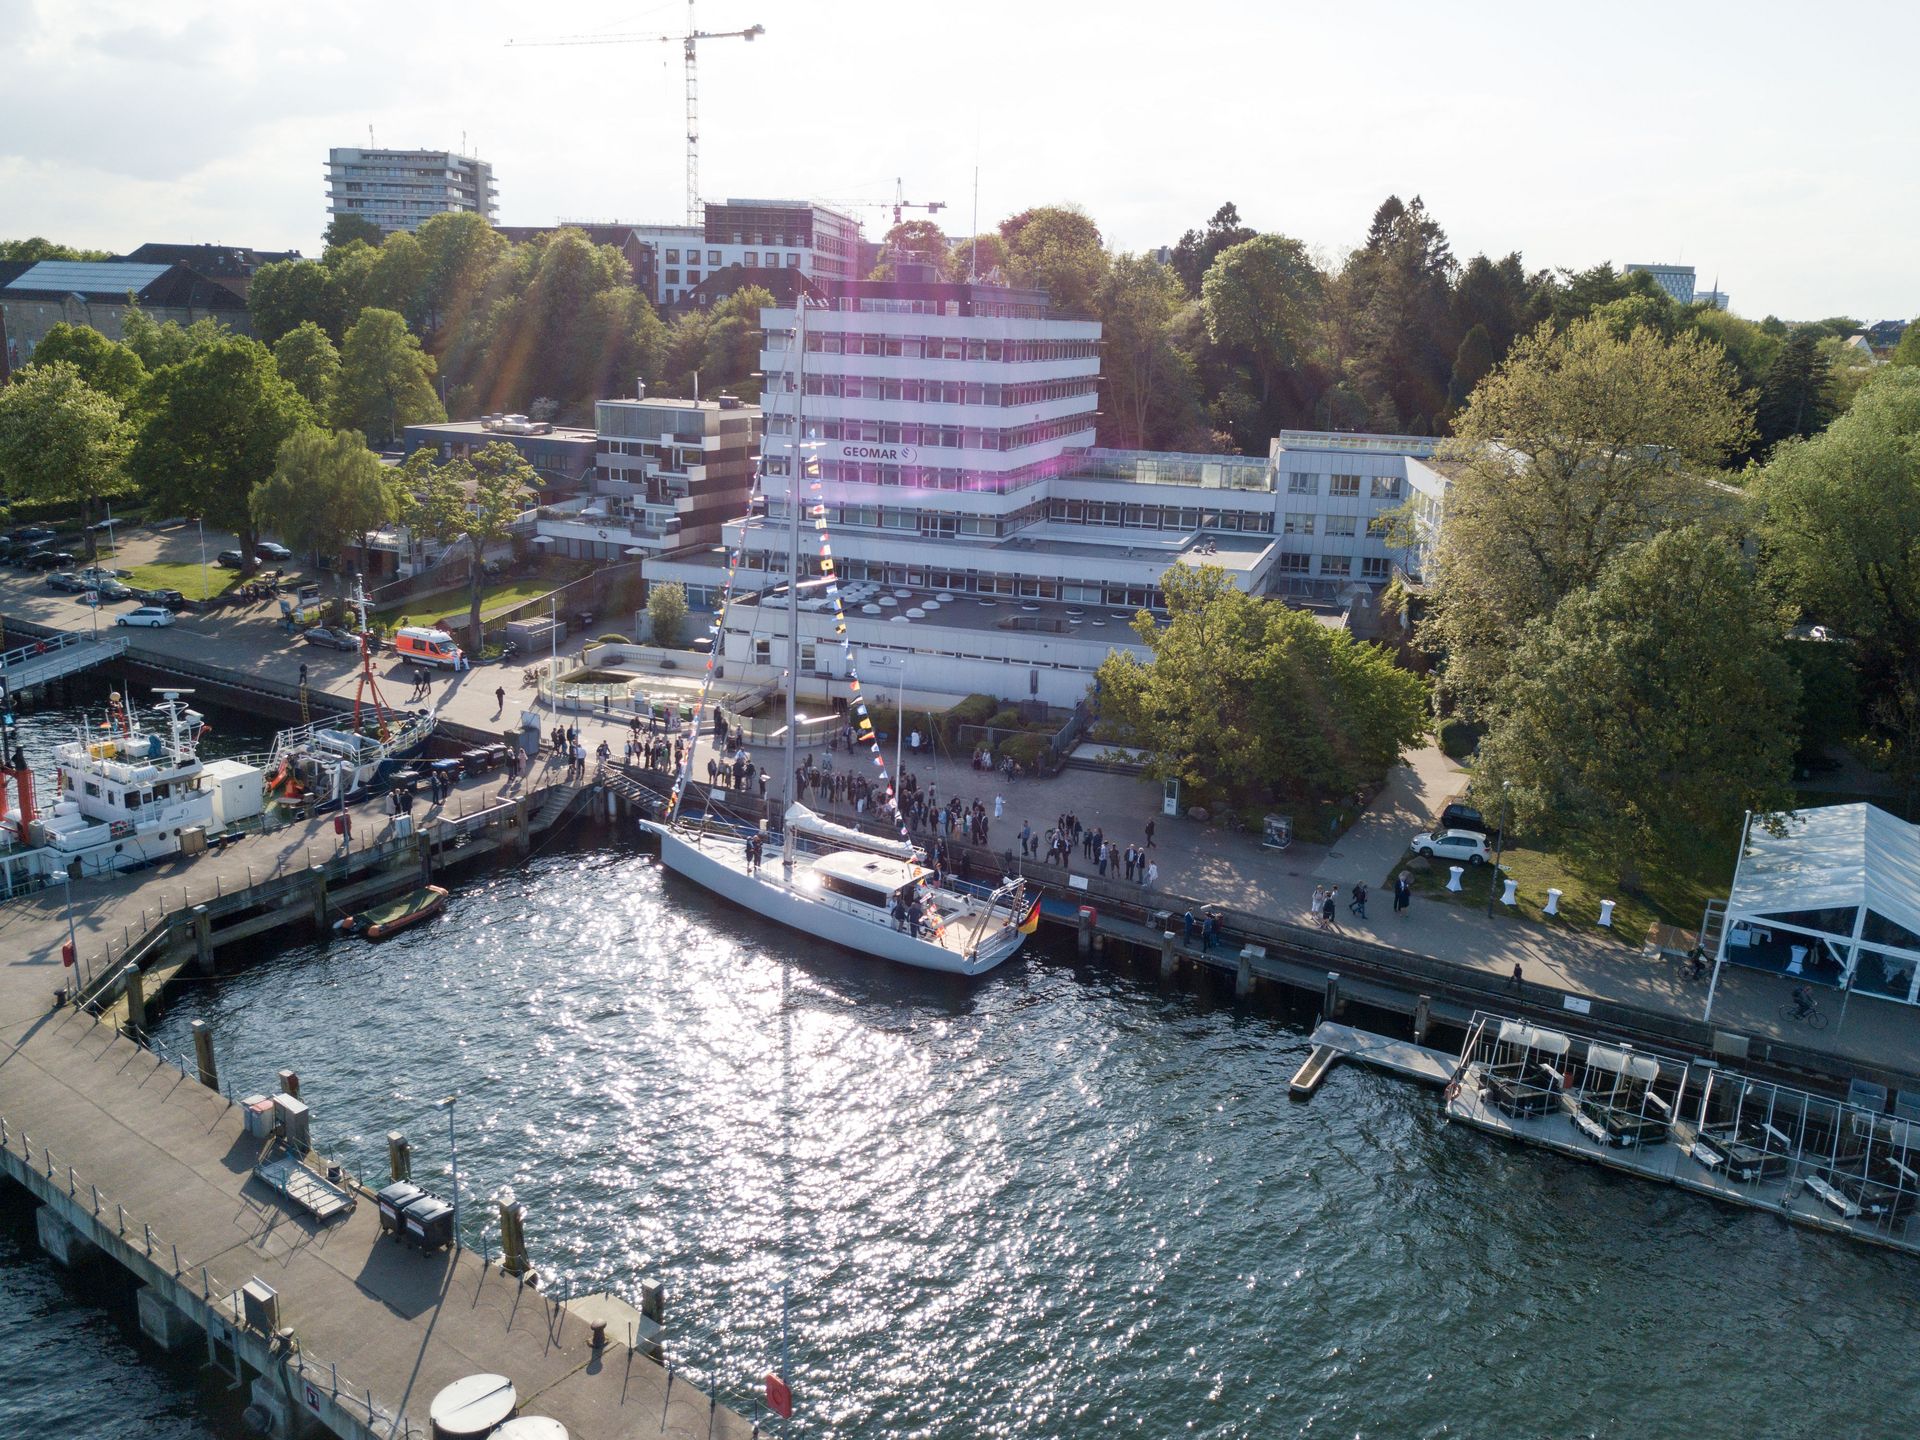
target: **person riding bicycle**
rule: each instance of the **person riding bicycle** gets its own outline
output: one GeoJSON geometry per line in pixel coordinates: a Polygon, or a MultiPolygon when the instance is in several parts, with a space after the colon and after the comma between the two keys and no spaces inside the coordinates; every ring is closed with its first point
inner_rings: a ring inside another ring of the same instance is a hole
{"type": "Polygon", "coordinates": [[[1814,997],[1809,987],[1803,984],[1795,986],[1792,992],[1792,1000],[1797,1018],[1804,1018],[1811,1013],[1815,1007],[1814,997]]]}

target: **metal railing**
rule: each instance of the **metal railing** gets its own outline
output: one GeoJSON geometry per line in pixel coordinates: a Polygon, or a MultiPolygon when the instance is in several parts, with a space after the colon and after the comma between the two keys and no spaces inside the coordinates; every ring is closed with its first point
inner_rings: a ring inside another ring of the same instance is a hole
{"type": "MultiPolygon", "coordinates": [[[[5,1115],[0,1113],[0,1155],[17,1156],[33,1187],[58,1194],[63,1184],[67,1200],[89,1210],[98,1234],[108,1231],[132,1256],[138,1256],[155,1270],[170,1276],[189,1297],[194,1289],[192,1268],[182,1264],[178,1246],[85,1178],[72,1163],[63,1164],[43,1142],[35,1159],[35,1143],[29,1133],[11,1127],[5,1115]],[[84,1201],[79,1193],[83,1183],[88,1193],[84,1201]]],[[[282,1364],[303,1383],[325,1388],[329,1401],[357,1418],[363,1413],[368,1430],[395,1440],[427,1440],[431,1427],[414,1425],[404,1413],[375,1401],[370,1387],[343,1381],[338,1364],[321,1360],[301,1344],[282,1357],[282,1364]]],[[[198,1272],[202,1324],[211,1334],[214,1320],[248,1332],[242,1293],[246,1281],[217,1278],[210,1266],[200,1266],[198,1272]]],[[[177,1062],[142,1044],[139,1048],[155,1056],[155,1066],[177,1062]]]]}

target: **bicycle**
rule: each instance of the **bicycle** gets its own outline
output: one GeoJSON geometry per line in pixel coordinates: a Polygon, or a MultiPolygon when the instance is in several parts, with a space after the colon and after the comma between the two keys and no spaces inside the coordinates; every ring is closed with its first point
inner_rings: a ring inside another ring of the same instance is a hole
{"type": "Polygon", "coordinates": [[[1810,1000],[1804,1010],[1791,1000],[1780,1005],[1777,1011],[1780,1019],[1787,1022],[1803,1022],[1816,1031],[1824,1030],[1828,1023],[1828,1017],[1821,1009],[1817,1000],[1810,1000]]]}

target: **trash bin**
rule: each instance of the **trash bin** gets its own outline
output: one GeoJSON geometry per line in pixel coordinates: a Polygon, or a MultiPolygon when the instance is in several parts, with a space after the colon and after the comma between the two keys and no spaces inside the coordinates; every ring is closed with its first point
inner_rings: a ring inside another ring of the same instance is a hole
{"type": "Polygon", "coordinates": [[[408,1181],[396,1181],[378,1193],[376,1198],[380,1223],[383,1232],[396,1238],[401,1236],[403,1228],[403,1211],[427,1193],[420,1187],[408,1181]]]}
{"type": "Polygon", "coordinates": [[[453,1233],[453,1208],[437,1196],[423,1193],[402,1210],[402,1240],[424,1251],[442,1249],[451,1245],[453,1233]]]}

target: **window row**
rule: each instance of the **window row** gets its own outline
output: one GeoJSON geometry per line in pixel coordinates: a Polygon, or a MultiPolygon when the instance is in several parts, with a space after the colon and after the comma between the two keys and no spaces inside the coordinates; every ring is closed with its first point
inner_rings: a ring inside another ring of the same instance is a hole
{"type": "MultiPolygon", "coordinates": [[[[1014,407],[1096,395],[1099,381],[1094,376],[1010,385],[1002,385],[946,381],[926,381],[891,377],[824,375],[806,375],[806,395],[916,403],[1014,407]]],[[[770,378],[774,381],[768,388],[779,393],[793,393],[793,374],[784,372],[770,378]]]]}
{"type": "Polygon", "coordinates": [[[1049,519],[1094,525],[1186,531],[1201,529],[1258,533],[1272,533],[1274,516],[1269,512],[1213,511],[1190,507],[1150,505],[1116,502],[1071,500],[1054,498],[1049,503],[1049,519]]]}
{"type": "MultiPolygon", "coordinates": [[[[1006,538],[1043,519],[1044,507],[1036,502],[1004,515],[953,514],[875,505],[825,505],[828,529],[911,532],[925,538],[1006,538]]],[[[784,500],[770,500],[767,505],[768,525],[784,525],[787,513],[784,500]]]]}
{"type": "MultiPolygon", "coordinates": [[[[933,425],[834,418],[807,422],[813,439],[985,451],[1008,451],[1087,432],[1094,425],[1091,414],[1078,414],[1001,429],[987,429],[973,426],[933,425]]],[[[772,421],[789,420],[784,427],[769,423],[767,434],[780,435],[791,433],[790,417],[774,416],[772,421]]]]}
{"type": "MultiPolygon", "coordinates": [[[[1158,586],[1004,574],[903,564],[878,560],[836,559],[835,574],[842,583],[869,581],[890,585],[977,596],[1107,607],[1118,610],[1164,610],[1164,597],[1158,586]]],[[[748,550],[742,557],[742,569],[784,575],[786,566],[784,553],[748,550]]],[[[999,655],[974,655],[944,650],[940,653],[958,658],[1005,659],[999,655]]],[[[803,557],[802,570],[811,576],[820,574],[818,562],[803,557]]]]}
{"type": "MultiPolygon", "coordinates": [[[[1367,477],[1349,474],[1334,474],[1329,476],[1328,496],[1339,498],[1354,498],[1361,495],[1364,487],[1372,499],[1399,499],[1402,493],[1403,481],[1397,476],[1377,476],[1367,477]]],[[[1312,472],[1291,471],[1288,475],[1287,493],[1294,495],[1319,495],[1319,474],[1312,472]]]]}
{"type": "MultiPolygon", "coordinates": [[[[1091,339],[1008,340],[902,336],[849,333],[820,333],[816,331],[807,334],[808,353],[886,356],[891,357],[1019,363],[1098,357],[1099,341],[1091,339]]],[[[769,333],[769,348],[786,348],[774,345],[769,333]]]]}
{"type": "Polygon", "coordinates": [[[1357,572],[1360,579],[1372,582],[1384,582],[1390,578],[1391,560],[1383,556],[1310,555],[1302,553],[1283,553],[1277,557],[1277,570],[1279,574],[1301,576],[1313,574],[1329,578],[1353,578],[1357,572]]]}
{"type": "MultiPolygon", "coordinates": [[[[828,460],[814,461],[820,479],[827,483],[851,483],[930,490],[1009,494],[1063,473],[1068,462],[1063,456],[1020,466],[1006,472],[988,472],[950,467],[929,467],[828,460]]],[[[783,454],[767,454],[762,461],[763,473],[771,477],[786,477],[792,474],[791,457],[783,454]]]]}

